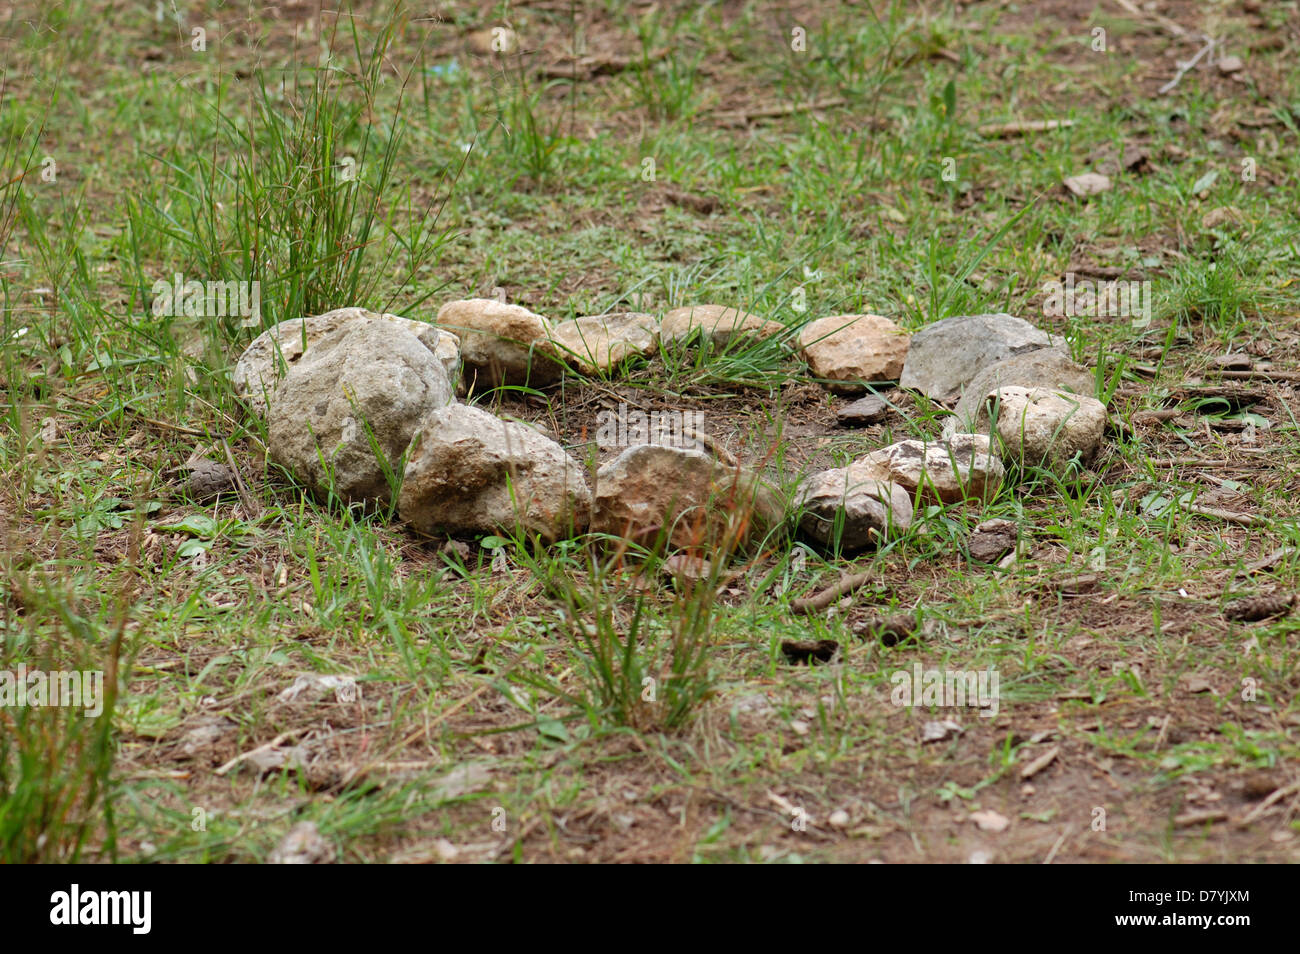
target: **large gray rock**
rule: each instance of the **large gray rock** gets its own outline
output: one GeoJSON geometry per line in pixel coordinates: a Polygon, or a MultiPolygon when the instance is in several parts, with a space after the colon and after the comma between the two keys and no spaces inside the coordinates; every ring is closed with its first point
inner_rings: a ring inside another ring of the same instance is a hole
{"type": "Polygon", "coordinates": [[[976,428],[985,433],[995,433],[1004,463],[1044,467],[1059,475],[1066,475],[1072,460],[1087,466],[1100,448],[1107,419],[1105,406],[1095,398],[1038,388],[1004,387],[988,395],[976,422],[976,428]]]}
{"type": "Polygon", "coordinates": [[[553,323],[551,327],[551,340],[554,345],[554,351],[579,370],[588,375],[607,373],[633,355],[648,356],[657,350],[659,338],[659,322],[650,314],[628,312],[597,316],[582,317],[553,323]]]}
{"type": "Polygon", "coordinates": [[[428,323],[390,314],[381,314],[355,307],[337,309],[319,315],[287,320],[267,329],[251,342],[230,371],[234,394],[259,416],[265,414],[269,397],[290,368],[317,342],[345,325],[360,319],[381,320],[416,337],[442,362],[453,384],[459,380],[459,341],[455,335],[443,332],[428,323]]]}
{"type": "Polygon", "coordinates": [[[801,533],[819,544],[849,552],[875,546],[892,535],[907,531],[913,516],[911,494],[900,486],[878,478],[872,468],[851,465],[811,475],[803,481],[793,501],[800,513],[798,526],[801,533]]]}
{"type": "Polygon", "coordinates": [[[804,357],[814,375],[824,380],[825,387],[840,393],[853,394],[865,392],[869,383],[899,380],[908,353],[910,336],[905,330],[886,318],[874,314],[830,316],[812,321],[800,330],[799,343],[804,357]]]}
{"type": "Polygon", "coordinates": [[[510,533],[518,529],[549,542],[583,530],[589,520],[591,497],[581,465],[554,442],[526,424],[502,420],[477,407],[457,403],[433,412],[422,422],[411,443],[399,498],[399,517],[421,532],[455,534],[510,533]]]}
{"type": "Polygon", "coordinates": [[[988,394],[1003,386],[1015,386],[1027,388],[1043,388],[1095,397],[1096,378],[1094,371],[1076,363],[1056,348],[1038,348],[997,362],[980,371],[967,385],[961,398],[954,409],[954,415],[944,422],[944,437],[972,429],[988,394]]]}
{"type": "Polygon", "coordinates": [[[1004,313],[949,317],[930,324],[913,335],[900,380],[900,386],[918,391],[934,400],[946,403],[956,400],[976,375],[989,366],[1010,357],[1050,346],[1059,347],[1061,342],[1024,320],[1004,313]]]}
{"type": "Polygon", "coordinates": [[[684,344],[699,334],[700,339],[716,347],[725,347],[734,342],[764,340],[783,331],[784,325],[735,308],[718,305],[694,305],[672,309],[664,315],[660,328],[661,339],[666,344],[684,344]]]}
{"type": "Polygon", "coordinates": [[[855,463],[855,467],[863,474],[900,486],[913,496],[914,504],[953,503],[968,500],[988,501],[996,494],[1005,475],[1004,467],[992,450],[988,436],[973,434],[956,434],[951,439],[939,442],[905,440],[873,452],[855,463]]]}
{"type": "Polygon", "coordinates": [[[783,515],[779,499],[772,489],[744,470],[722,464],[714,456],[699,450],[645,443],[628,449],[598,469],[591,529],[650,547],[665,539],[669,548],[713,549],[740,544],[776,525],[783,515]]]}
{"type": "Polygon", "coordinates": [[[505,304],[494,299],[467,299],[445,303],[436,315],[436,324],[453,332],[460,338],[461,358],[466,368],[473,373],[480,389],[502,385],[524,385],[543,387],[557,383],[564,369],[557,359],[550,338],[552,326],[548,319],[521,306],[505,304]]]}
{"type": "Polygon", "coordinates": [[[270,399],[267,414],[269,456],[288,470],[322,499],[331,491],[347,502],[388,502],[392,492],[383,467],[401,475],[401,458],[423,416],[454,401],[452,386],[442,364],[426,343],[381,315],[351,319],[316,341],[292,365],[270,399]],[[383,464],[376,455],[372,440],[385,460],[383,464]]]}

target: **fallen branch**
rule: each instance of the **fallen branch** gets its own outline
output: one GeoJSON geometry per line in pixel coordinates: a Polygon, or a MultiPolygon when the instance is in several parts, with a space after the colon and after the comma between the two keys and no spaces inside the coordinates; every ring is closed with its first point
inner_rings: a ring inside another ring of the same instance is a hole
{"type": "Polygon", "coordinates": [[[1268,370],[1250,370],[1248,371],[1222,371],[1219,376],[1225,379],[1234,380],[1261,380],[1279,382],[1300,382],[1300,372],[1292,372],[1268,370]]]}
{"type": "Polygon", "coordinates": [[[248,759],[263,752],[276,749],[282,742],[294,737],[297,733],[289,732],[279,734],[269,742],[236,756],[216,770],[215,774],[219,776],[223,775],[239,764],[248,759]]]}
{"type": "Polygon", "coordinates": [[[1158,24],[1177,37],[1183,37],[1188,35],[1189,31],[1171,19],[1158,14],[1149,14],[1137,8],[1131,0],[1115,0],[1116,4],[1129,13],[1139,19],[1158,24]]]}
{"type": "Polygon", "coordinates": [[[1217,468],[1247,468],[1260,465],[1247,462],[1224,460],[1214,460],[1190,457],[1181,457],[1177,458],[1150,458],[1145,462],[1152,467],[1165,468],[1184,466],[1194,466],[1212,469],[1217,468]]]}
{"type": "Polygon", "coordinates": [[[1244,514],[1189,502],[1182,505],[1184,510],[1190,513],[1219,519],[1242,526],[1252,526],[1260,522],[1260,518],[1248,514],[1244,514]]]}
{"type": "Polygon", "coordinates": [[[1249,576],[1272,568],[1283,559],[1295,553],[1295,547],[1284,547],[1274,551],[1265,557],[1247,566],[1236,575],[1240,576],[1245,575],[1249,576]]]}
{"type": "Polygon", "coordinates": [[[793,612],[804,614],[815,612],[824,609],[837,601],[842,597],[864,585],[873,579],[873,573],[862,573],[842,578],[838,583],[821,591],[813,596],[796,600],[791,604],[793,612]]]}
{"type": "Polygon", "coordinates": [[[1191,60],[1178,62],[1178,71],[1172,79],[1157,91],[1162,95],[1166,94],[1175,88],[1187,72],[1194,68],[1199,61],[1217,45],[1217,40],[1209,37],[1204,45],[1191,60]]]}
{"type": "Polygon", "coordinates": [[[253,498],[243,480],[229,444],[223,438],[220,442],[229,468],[233,476],[238,494],[246,514],[251,518],[260,517],[263,511],[259,502],[253,498]]]}
{"type": "Polygon", "coordinates": [[[1300,780],[1276,790],[1245,816],[1236,822],[1237,827],[1245,827],[1252,823],[1265,813],[1270,807],[1282,799],[1300,790],[1300,780]]]}
{"type": "Polygon", "coordinates": [[[563,57],[540,68],[543,75],[555,78],[575,80],[588,80],[596,76],[610,75],[653,64],[667,58],[670,52],[668,46],[651,51],[644,56],[596,55],[586,55],[574,57],[563,57]]]}
{"type": "Polygon", "coordinates": [[[1061,128],[1068,128],[1076,124],[1074,120],[1041,120],[1039,121],[1015,121],[1000,123],[988,124],[978,127],[979,134],[984,137],[1003,138],[1030,132],[1042,132],[1051,131],[1061,128]]]}
{"type": "Polygon", "coordinates": [[[838,107],[847,105],[847,100],[838,97],[799,104],[792,104],[748,110],[721,111],[713,113],[714,117],[726,121],[738,121],[743,125],[754,119],[775,118],[806,112],[838,107]]]}

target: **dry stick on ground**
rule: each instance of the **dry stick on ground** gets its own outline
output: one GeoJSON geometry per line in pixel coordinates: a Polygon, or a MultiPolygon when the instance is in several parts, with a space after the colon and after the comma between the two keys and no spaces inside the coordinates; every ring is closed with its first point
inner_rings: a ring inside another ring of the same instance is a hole
{"type": "Polygon", "coordinates": [[[978,133],[982,136],[989,138],[1004,138],[1030,132],[1043,132],[1050,131],[1060,128],[1069,128],[1075,124],[1075,120],[1039,120],[1037,121],[1016,121],[988,124],[978,127],[978,133]]]}
{"type": "Polygon", "coordinates": [[[1043,865],[1050,865],[1067,839],[1071,832],[1071,826],[1066,826],[1043,861],[1043,865]]]}
{"type": "Polygon", "coordinates": [[[1300,791],[1300,780],[1276,790],[1251,811],[1236,823],[1237,827],[1245,827],[1252,823],[1265,813],[1275,803],[1292,794],[1300,791]]]}
{"type": "Polygon", "coordinates": [[[1295,547],[1284,547],[1274,551],[1260,560],[1245,567],[1238,575],[1252,575],[1270,569],[1283,559],[1295,553],[1295,547]]]}
{"type": "Polygon", "coordinates": [[[871,573],[861,573],[842,578],[838,583],[810,597],[796,600],[791,603],[792,612],[807,614],[824,609],[837,601],[842,597],[871,581],[875,575],[871,573]]]}
{"type": "Polygon", "coordinates": [[[271,741],[242,754],[236,756],[215,771],[218,776],[226,774],[228,771],[252,756],[277,748],[283,742],[296,736],[296,732],[286,732],[278,735],[271,741]]]}
{"type": "Polygon", "coordinates": [[[1217,40],[1204,34],[1195,34],[1169,18],[1156,14],[1142,11],[1130,0],[1115,0],[1116,4],[1131,15],[1141,20],[1158,25],[1176,37],[1182,39],[1195,37],[1203,41],[1204,45],[1190,61],[1177,63],[1179,68],[1173,79],[1160,88],[1158,92],[1162,95],[1166,94],[1176,87],[1186,73],[1193,69],[1200,59],[1217,45],[1217,40]]]}
{"type": "Polygon", "coordinates": [[[1178,66],[1178,71],[1172,79],[1157,91],[1162,95],[1167,94],[1175,88],[1187,72],[1194,68],[1199,61],[1217,45],[1217,40],[1207,37],[1205,43],[1192,59],[1187,61],[1179,61],[1178,66]]]}
{"type": "MultiPolygon", "coordinates": [[[[177,433],[198,437],[209,437],[207,432],[150,417],[128,404],[122,404],[120,410],[129,413],[154,426],[177,433]]],[[[95,402],[72,395],[67,393],[66,398],[84,406],[92,408],[99,407],[95,402]]]]}
{"type": "Polygon", "coordinates": [[[227,441],[223,438],[220,442],[229,468],[233,476],[238,494],[247,516],[254,519],[260,516],[263,512],[260,504],[250,493],[243,480],[231,449],[227,441]]]}
{"type": "Polygon", "coordinates": [[[1178,63],[1178,73],[1159,89],[1162,97],[1181,82],[1184,76],[1194,69],[1204,56],[1218,45],[1218,40],[1204,34],[1196,34],[1175,22],[1168,17],[1163,17],[1156,13],[1148,13],[1141,10],[1130,0],[1114,0],[1116,4],[1135,17],[1164,28],[1179,39],[1199,38],[1204,44],[1192,59],[1178,63]]]}
{"type": "Polygon", "coordinates": [[[713,113],[714,118],[726,120],[738,120],[746,122],[759,118],[776,118],[806,112],[838,107],[847,105],[847,99],[835,97],[801,104],[791,104],[747,110],[720,111],[713,113]]]}
{"type": "Polygon", "coordinates": [[[1252,515],[1235,512],[1189,502],[1182,505],[1182,509],[1190,513],[1219,519],[1243,526],[1252,526],[1260,522],[1260,518],[1252,515]]]}
{"type": "Polygon", "coordinates": [[[1227,370],[1219,372],[1219,377],[1229,380],[1260,380],[1282,382],[1300,382],[1300,372],[1293,372],[1268,370],[1231,371],[1227,370]]]}
{"type": "Polygon", "coordinates": [[[1263,466],[1265,462],[1248,462],[1225,460],[1214,460],[1191,457],[1181,457],[1177,458],[1150,458],[1145,462],[1150,466],[1158,468],[1168,468],[1184,466],[1191,466],[1205,468],[1247,468],[1263,466]]]}
{"type": "Polygon", "coordinates": [[[1186,36],[1190,32],[1174,21],[1161,15],[1142,11],[1130,0],[1115,0],[1116,4],[1129,13],[1137,18],[1158,24],[1176,36],[1181,37],[1186,36]]]}

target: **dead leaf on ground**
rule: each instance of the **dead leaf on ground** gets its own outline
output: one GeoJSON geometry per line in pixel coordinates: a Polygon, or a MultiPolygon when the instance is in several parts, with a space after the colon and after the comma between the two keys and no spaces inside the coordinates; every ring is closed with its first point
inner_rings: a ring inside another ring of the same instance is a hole
{"type": "Polygon", "coordinates": [[[1079,197],[1083,198],[1102,193],[1111,189],[1111,181],[1108,176],[1097,173],[1083,173],[1079,175],[1068,177],[1063,180],[1063,184],[1070,192],[1079,197]]]}
{"type": "Polygon", "coordinates": [[[1226,206],[1213,209],[1205,214],[1201,220],[1201,226],[1203,230],[1208,231],[1226,226],[1239,227],[1245,224],[1246,220],[1244,213],[1232,206],[1226,206]]]}
{"type": "Polygon", "coordinates": [[[693,582],[709,578],[713,572],[713,565],[704,558],[687,554],[676,554],[663,561],[661,568],[664,574],[675,579],[693,582]]]}
{"type": "Polygon", "coordinates": [[[1053,746],[1021,769],[1020,777],[1027,780],[1038,774],[1055,760],[1059,754],[1059,746],[1053,746]]]}
{"type": "Polygon", "coordinates": [[[972,813],[969,817],[981,830],[995,833],[1004,831],[1010,826],[1010,819],[990,809],[972,813]]]}
{"type": "Polygon", "coordinates": [[[345,675],[302,674],[298,676],[292,684],[281,692],[277,698],[282,703],[319,701],[332,694],[335,700],[340,703],[350,703],[358,701],[360,697],[360,689],[354,677],[345,675]]]}
{"type": "Polygon", "coordinates": [[[295,825],[269,856],[268,861],[272,864],[321,864],[332,863],[337,855],[335,847],[322,836],[314,822],[304,821],[295,825]]]}
{"type": "Polygon", "coordinates": [[[1203,676],[1197,675],[1186,675],[1182,680],[1185,688],[1188,693],[1195,694],[1214,691],[1211,682],[1203,676]]]}
{"type": "Polygon", "coordinates": [[[940,721],[928,721],[922,725],[922,743],[942,741],[957,733],[962,732],[962,726],[951,720],[944,720],[940,721]]]}

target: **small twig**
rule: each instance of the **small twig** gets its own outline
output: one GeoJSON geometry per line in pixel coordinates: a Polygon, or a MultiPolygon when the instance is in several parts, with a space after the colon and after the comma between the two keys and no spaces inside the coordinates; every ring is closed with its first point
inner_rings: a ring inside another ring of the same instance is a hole
{"type": "Polygon", "coordinates": [[[1150,466],[1160,468],[1167,468],[1185,466],[1192,466],[1206,468],[1244,468],[1258,465],[1247,462],[1241,462],[1225,460],[1212,460],[1189,457],[1182,457],[1178,458],[1151,458],[1146,461],[1150,466]]]}
{"type": "Polygon", "coordinates": [[[241,502],[245,511],[250,518],[255,518],[261,515],[262,509],[259,502],[252,496],[244,482],[228,442],[223,438],[220,442],[228,466],[232,473],[241,502]]]}
{"type": "Polygon", "coordinates": [[[1070,833],[1070,827],[1066,826],[1042,863],[1049,866],[1053,861],[1070,833]]]}
{"type": "Polygon", "coordinates": [[[1300,781],[1296,781],[1275,791],[1236,823],[1237,827],[1245,827],[1252,823],[1265,813],[1270,807],[1282,799],[1300,790],[1300,781]]]}
{"type": "Polygon", "coordinates": [[[791,603],[792,612],[807,614],[824,609],[837,601],[845,595],[859,588],[872,580],[875,576],[870,573],[862,573],[842,578],[839,582],[810,597],[796,600],[791,603]]]}
{"type": "Polygon", "coordinates": [[[1177,408],[1171,408],[1167,409],[1141,411],[1134,414],[1133,419],[1134,423],[1141,423],[1164,422],[1174,419],[1186,413],[1183,409],[1177,408]]]}
{"type": "MultiPolygon", "coordinates": [[[[118,410],[129,413],[139,418],[147,423],[163,429],[196,437],[209,437],[208,432],[149,417],[127,403],[123,403],[118,410]]],[[[100,406],[94,402],[69,394],[64,396],[68,399],[91,408],[99,408],[100,406]]]]}
{"type": "Polygon", "coordinates": [[[1260,560],[1245,567],[1238,575],[1252,575],[1271,568],[1288,556],[1292,555],[1297,551],[1292,547],[1284,547],[1274,551],[1260,560]]]}
{"type": "Polygon", "coordinates": [[[1153,751],[1158,753],[1163,746],[1167,736],[1167,732],[1171,722],[1172,716],[1167,714],[1160,728],[1159,732],[1155,741],[1153,751]]]}
{"type": "Polygon", "coordinates": [[[988,124],[978,127],[978,131],[981,136],[995,138],[1004,138],[1029,132],[1045,132],[1075,126],[1075,120],[1058,120],[1016,121],[988,124]]]}
{"type": "Polygon", "coordinates": [[[1300,372],[1292,372],[1269,370],[1252,370],[1236,371],[1226,370],[1219,372],[1219,377],[1230,380],[1260,380],[1280,382],[1300,382],[1300,372]]]}
{"type": "Polygon", "coordinates": [[[1194,68],[1199,61],[1217,45],[1217,40],[1208,37],[1206,42],[1191,60],[1179,62],[1177,74],[1157,91],[1162,95],[1166,94],[1175,88],[1187,72],[1194,68]]]}
{"type": "Polygon", "coordinates": [[[1219,519],[1242,526],[1252,526],[1261,522],[1259,518],[1255,516],[1203,505],[1192,502],[1182,504],[1184,510],[1191,513],[1219,519]]]}
{"type": "Polygon", "coordinates": [[[1173,822],[1175,828],[1199,826],[1208,823],[1214,823],[1228,820],[1228,813],[1221,809],[1209,809],[1207,810],[1195,810],[1176,816],[1173,822]]]}
{"type": "Polygon", "coordinates": [[[715,118],[726,120],[737,120],[745,124],[753,119],[770,118],[777,118],[805,112],[838,107],[847,105],[847,100],[839,96],[827,99],[816,100],[800,104],[791,104],[747,110],[721,111],[713,113],[715,118]]]}
{"type": "Polygon", "coordinates": [[[275,749],[283,742],[297,734],[292,732],[287,732],[279,734],[272,740],[254,749],[236,756],[215,771],[215,775],[223,775],[236,766],[247,759],[262,752],[275,749]]]}
{"type": "Polygon", "coordinates": [[[1132,15],[1140,19],[1155,23],[1159,25],[1177,37],[1183,37],[1188,35],[1188,31],[1176,22],[1159,14],[1149,14],[1136,7],[1131,0],[1115,0],[1116,4],[1132,15]]]}

